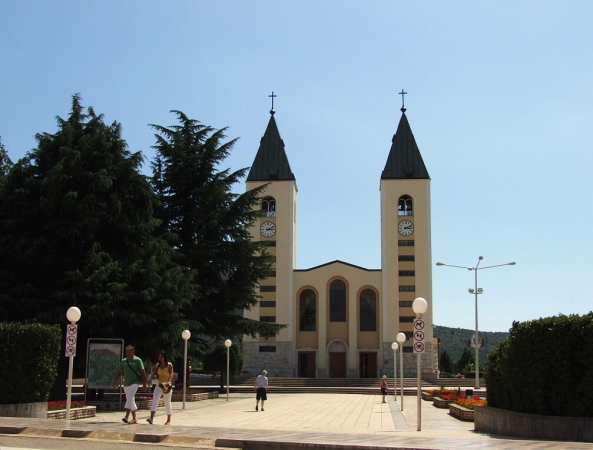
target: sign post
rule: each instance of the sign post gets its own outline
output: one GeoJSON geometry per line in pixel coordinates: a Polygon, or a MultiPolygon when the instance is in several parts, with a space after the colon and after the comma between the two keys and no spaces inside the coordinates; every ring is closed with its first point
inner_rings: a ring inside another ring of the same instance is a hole
{"type": "Polygon", "coordinates": [[[71,323],[67,325],[66,332],[66,343],[65,356],[69,358],[68,388],[67,389],[66,416],[66,420],[70,421],[71,394],[72,390],[73,363],[73,359],[76,354],[77,332],[77,326],[76,322],[80,319],[81,315],[80,309],[76,307],[70,307],[67,312],[67,318],[71,323]]]}
{"type": "Polygon", "coordinates": [[[427,301],[423,297],[418,297],[413,302],[412,307],[416,315],[416,319],[414,320],[413,343],[413,349],[417,356],[417,431],[421,431],[421,357],[425,350],[425,334],[424,330],[425,326],[425,322],[422,318],[422,314],[426,312],[428,305],[427,301]]]}

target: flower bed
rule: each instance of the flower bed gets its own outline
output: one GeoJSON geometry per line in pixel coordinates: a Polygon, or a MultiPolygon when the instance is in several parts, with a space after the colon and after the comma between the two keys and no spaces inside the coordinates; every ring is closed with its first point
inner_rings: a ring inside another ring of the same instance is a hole
{"type": "Polygon", "coordinates": [[[457,391],[446,389],[436,389],[427,391],[428,394],[432,395],[433,399],[433,406],[444,409],[449,407],[450,404],[455,402],[459,398],[460,392],[458,389],[457,391]]]}
{"type": "MultiPolygon", "coordinates": [[[[47,404],[48,405],[47,409],[48,411],[65,410],[67,405],[67,400],[59,400],[57,401],[48,401],[47,404]]],[[[71,401],[70,409],[71,407],[71,409],[84,407],[84,402],[80,401],[71,401]]]]}
{"type": "Polygon", "coordinates": [[[484,406],[487,404],[486,399],[480,398],[479,396],[473,395],[471,399],[467,399],[466,395],[462,393],[449,407],[450,414],[457,418],[461,420],[470,421],[474,422],[474,408],[477,406],[484,406]]]}
{"type": "Polygon", "coordinates": [[[466,395],[462,394],[455,402],[457,404],[468,409],[473,410],[475,406],[483,406],[487,405],[487,400],[476,395],[473,395],[471,399],[467,399],[466,395]]]}

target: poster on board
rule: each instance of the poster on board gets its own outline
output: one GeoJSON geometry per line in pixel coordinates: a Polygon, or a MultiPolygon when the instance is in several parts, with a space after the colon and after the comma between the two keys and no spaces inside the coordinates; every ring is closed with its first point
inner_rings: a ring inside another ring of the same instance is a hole
{"type": "Polygon", "coordinates": [[[88,386],[90,389],[108,389],[112,388],[112,383],[118,371],[122,353],[122,344],[106,343],[90,343],[89,348],[88,386]]]}

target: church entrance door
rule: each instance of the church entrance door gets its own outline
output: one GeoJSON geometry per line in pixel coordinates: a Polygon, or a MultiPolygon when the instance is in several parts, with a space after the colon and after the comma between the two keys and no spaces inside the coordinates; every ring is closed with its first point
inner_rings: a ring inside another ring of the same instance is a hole
{"type": "Polygon", "coordinates": [[[298,361],[299,361],[298,366],[298,377],[302,377],[315,378],[315,352],[299,352],[298,361]]]}
{"type": "Polygon", "coordinates": [[[330,372],[330,378],[346,378],[346,352],[329,352],[330,372]]]}
{"type": "Polygon", "coordinates": [[[360,378],[377,378],[377,354],[373,352],[371,353],[360,353],[360,378]]]}

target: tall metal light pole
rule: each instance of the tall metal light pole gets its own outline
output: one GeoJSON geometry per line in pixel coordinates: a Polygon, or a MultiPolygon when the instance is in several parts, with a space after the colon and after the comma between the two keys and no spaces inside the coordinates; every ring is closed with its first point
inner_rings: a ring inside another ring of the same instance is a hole
{"type": "Polygon", "coordinates": [[[403,411],[404,409],[404,397],[403,374],[403,343],[407,340],[406,336],[402,331],[397,335],[396,339],[400,345],[400,352],[399,350],[400,358],[400,410],[403,411]]]}
{"type": "Polygon", "coordinates": [[[185,409],[186,399],[187,376],[187,366],[188,368],[187,359],[187,342],[190,338],[192,333],[188,330],[184,330],[182,333],[182,338],[185,342],[184,351],[184,369],[183,392],[183,405],[182,409],[185,409]]]}
{"type": "Polygon", "coordinates": [[[66,342],[66,354],[69,358],[68,386],[67,391],[66,414],[66,420],[70,420],[71,397],[72,389],[73,367],[73,359],[76,352],[77,330],[76,322],[81,318],[81,310],[77,307],[70,307],[67,311],[67,319],[72,323],[67,327],[66,342]]]}
{"type": "Polygon", "coordinates": [[[229,399],[229,374],[230,348],[232,344],[232,343],[230,339],[226,339],[224,344],[227,350],[227,364],[226,368],[227,376],[227,386],[226,390],[227,398],[227,403],[229,399]]]}
{"type": "Polygon", "coordinates": [[[481,255],[479,257],[477,264],[473,267],[460,266],[447,264],[439,262],[436,263],[437,266],[443,266],[460,268],[469,270],[470,271],[474,270],[474,282],[475,280],[474,288],[469,288],[469,292],[475,296],[475,335],[474,339],[475,355],[475,389],[480,389],[479,376],[479,352],[480,344],[478,332],[478,294],[483,294],[483,289],[478,287],[478,270],[517,264],[515,262],[511,262],[503,264],[482,267],[478,267],[483,258],[481,255]]]}
{"type": "Polygon", "coordinates": [[[398,343],[394,341],[391,345],[393,352],[394,378],[394,401],[397,401],[397,380],[396,361],[396,352],[398,348],[398,343]]]}
{"type": "MultiPolygon", "coordinates": [[[[422,354],[424,350],[420,351],[416,351],[417,357],[417,431],[421,431],[421,360],[422,354]]],[[[417,319],[416,322],[420,322],[422,318],[422,314],[426,312],[428,305],[427,301],[421,297],[417,297],[413,302],[412,307],[417,319]]]]}

